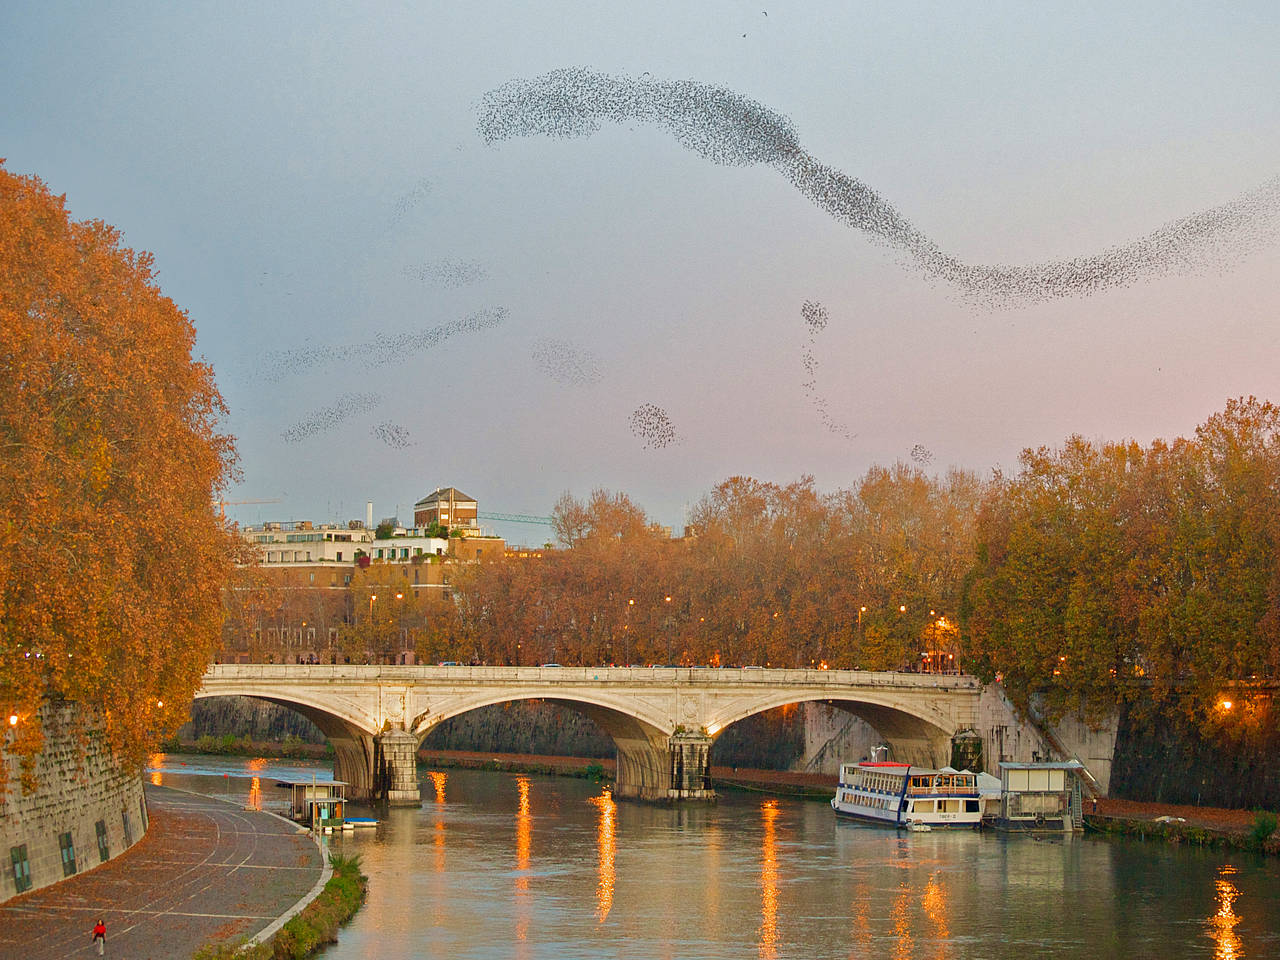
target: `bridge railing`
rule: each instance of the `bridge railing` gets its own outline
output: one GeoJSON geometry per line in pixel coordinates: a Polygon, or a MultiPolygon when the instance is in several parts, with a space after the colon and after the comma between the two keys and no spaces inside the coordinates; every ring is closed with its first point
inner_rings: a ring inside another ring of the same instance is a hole
{"type": "Polygon", "coordinates": [[[485,666],[373,665],[339,664],[219,664],[210,666],[205,678],[217,680],[370,680],[440,682],[490,682],[652,684],[659,686],[694,685],[828,686],[832,687],[871,686],[930,688],[950,690],[980,688],[980,680],[971,676],[872,671],[737,667],[716,668],[698,667],[485,666]]]}

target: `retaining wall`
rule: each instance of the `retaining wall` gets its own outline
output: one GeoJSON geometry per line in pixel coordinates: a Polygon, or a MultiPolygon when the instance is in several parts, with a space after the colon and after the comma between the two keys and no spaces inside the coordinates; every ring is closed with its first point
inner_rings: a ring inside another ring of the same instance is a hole
{"type": "Polygon", "coordinates": [[[38,788],[31,794],[23,795],[18,759],[4,755],[8,776],[7,792],[0,802],[0,903],[27,889],[36,889],[88,870],[128,849],[145,835],[148,819],[140,774],[124,775],[104,743],[96,719],[73,702],[47,702],[39,713],[45,734],[45,748],[37,762],[38,788]]]}

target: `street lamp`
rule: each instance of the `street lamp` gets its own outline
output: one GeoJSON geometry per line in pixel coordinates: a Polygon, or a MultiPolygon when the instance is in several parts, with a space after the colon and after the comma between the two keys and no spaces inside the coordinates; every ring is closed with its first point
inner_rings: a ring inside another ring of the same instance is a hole
{"type": "MultiPolygon", "coordinates": [[[[668,665],[672,663],[673,653],[672,649],[673,645],[672,638],[673,625],[669,610],[666,619],[668,645],[667,643],[667,656],[666,661],[668,665]]],[[[669,604],[673,598],[669,595],[664,596],[664,602],[669,604]]]]}

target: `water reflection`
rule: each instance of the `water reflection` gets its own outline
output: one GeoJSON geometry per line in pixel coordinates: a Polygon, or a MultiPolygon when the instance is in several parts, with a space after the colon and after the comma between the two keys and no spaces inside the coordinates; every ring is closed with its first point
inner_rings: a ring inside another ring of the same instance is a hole
{"type": "Polygon", "coordinates": [[[249,792],[246,804],[246,809],[257,810],[262,810],[261,778],[255,775],[251,780],[249,792]]]}
{"type": "Polygon", "coordinates": [[[610,791],[606,788],[601,796],[590,798],[589,802],[596,806],[600,812],[597,828],[597,837],[599,856],[599,879],[597,887],[597,917],[599,923],[603,923],[612,908],[614,891],[615,875],[614,863],[616,848],[615,834],[616,828],[616,803],[613,799],[610,791]]]}
{"type": "Polygon", "coordinates": [[[913,956],[913,927],[910,907],[911,895],[910,885],[905,880],[900,882],[898,893],[894,900],[892,910],[893,930],[895,938],[894,955],[895,960],[910,960],[913,956]]]}
{"type": "Polygon", "coordinates": [[[869,885],[861,881],[855,888],[852,909],[853,919],[851,935],[851,941],[854,949],[850,953],[851,960],[867,956],[871,946],[872,937],[869,910],[872,895],[869,885]]]}
{"type": "Polygon", "coordinates": [[[515,936],[517,943],[517,957],[528,956],[528,938],[532,907],[529,889],[529,874],[531,847],[532,823],[530,796],[530,780],[522,776],[516,779],[518,791],[518,803],[516,819],[516,866],[517,874],[515,880],[515,936]]]}
{"type": "Polygon", "coordinates": [[[761,922],[759,930],[759,953],[762,960],[773,960],[776,956],[778,900],[778,871],[775,822],[779,814],[778,801],[770,800],[761,803],[762,831],[761,875],[761,922]]]}
{"type": "Polygon", "coordinates": [[[151,778],[151,783],[156,786],[163,786],[163,781],[162,773],[159,768],[163,766],[166,758],[164,753],[152,753],[148,759],[148,766],[152,769],[151,778]]]}
{"type": "MultiPolygon", "coordinates": [[[[1249,960],[1280,955],[1280,870],[1273,861],[1236,857],[1236,870],[1222,868],[1229,858],[1216,851],[1092,838],[1060,845],[965,831],[906,834],[835,822],[824,805],[728,794],[713,808],[669,809],[618,801],[608,816],[597,786],[581,781],[452,769],[447,775],[422,772],[423,807],[383,812],[378,831],[353,831],[329,838],[333,849],[362,855],[370,878],[369,903],[325,952],[326,960],[418,960],[424,958],[567,960],[702,958],[709,960],[822,960],[909,957],[913,960],[1030,960],[1043,955],[1068,960],[1201,957],[1249,960]]],[[[244,803],[253,775],[244,758],[169,756],[162,759],[164,788],[187,788],[244,803]]],[[[322,768],[272,760],[260,774],[265,808],[276,802],[275,779],[326,778],[322,768]]]]}
{"type": "Polygon", "coordinates": [[[427,774],[432,781],[435,793],[435,804],[442,806],[445,804],[445,788],[448,776],[445,772],[432,771],[427,774]]]}
{"type": "Polygon", "coordinates": [[[1229,864],[1222,867],[1215,882],[1216,893],[1219,907],[1217,913],[1207,920],[1215,941],[1215,960],[1238,960],[1243,956],[1241,940],[1234,930],[1241,918],[1234,912],[1233,903],[1240,895],[1239,889],[1230,878],[1236,873],[1236,868],[1229,864]]]}
{"type": "Polygon", "coordinates": [[[934,937],[939,941],[936,956],[940,960],[948,956],[948,945],[949,933],[947,888],[939,881],[939,876],[936,872],[929,877],[922,898],[922,906],[927,917],[931,924],[934,937]]]}

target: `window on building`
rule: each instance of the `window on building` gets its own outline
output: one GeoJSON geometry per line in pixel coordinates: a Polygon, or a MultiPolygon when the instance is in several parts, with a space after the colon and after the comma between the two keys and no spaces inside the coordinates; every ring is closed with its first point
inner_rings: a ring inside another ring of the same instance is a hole
{"type": "Polygon", "coordinates": [[[76,874],[76,866],[74,846],[71,833],[67,832],[59,835],[59,844],[63,869],[64,877],[76,874]]]}
{"type": "Polygon", "coordinates": [[[443,548],[437,547],[435,551],[437,556],[442,556],[443,554],[443,548]]]}
{"type": "Polygon", "coordinates": [[[22,893],[31,888],[32,884],[27,846],[24,844],[11,848],[11,855],[16,893],[22,893]]]}
{"type": "Polygon", "coordinates": [[[405,547],[400,549],[400,559],[409,559],[409,548],[405,547]]]}
{"type": "Polygon", "coordinates": [[[343,554],[342,551],[336,551],[336,558],[337,562],[342,562],[343,558],[343,554]]]}
{"type": "Polygon", "coordinates": [[[344,585],[350,585],[352,578],[352,574],[344,574],[344,585]]]}
{"type": "Polygon", "coordinates": [[[106,862],[109,858],[109,850],[105,822],[99,819],[95,824],[95,828],[96,836],[100,858],[100,862],[106,862]]]}
{"type": "Polygon", "coordinates": [[[415,568],[414,573],[414,584],[416,585],[420,583],[420,576],[419,578],[420,571],[415,568]]]}
{"type": "Polygon", "coordinates": [[[315,580],[315,576],[314,572],[310,572],[309,575],[309,582],[313,584],[315,580]]]}
{"type": "Polygon", "coordinates": [[[477,547],[475,553],[476,558],[478,559],[482,556],[482,552],[483,552],[482,548],[477,547]]]}
{"type": "Polygon", "coordinates": [[[277,558],[277,553],[273,551],[269,551],[267,554],[267,562],[276,562],[277,558]]]}
{"type": "Polygon", "coordinates": [[[338,639],[338,630],[334,627],[330,627],[328,631],[328,641],[330,646],[335,646],[338,639]]]}

